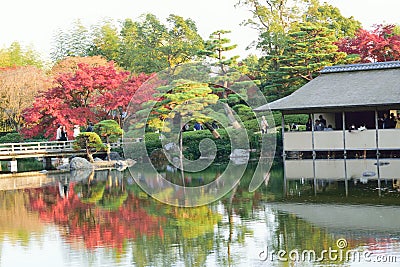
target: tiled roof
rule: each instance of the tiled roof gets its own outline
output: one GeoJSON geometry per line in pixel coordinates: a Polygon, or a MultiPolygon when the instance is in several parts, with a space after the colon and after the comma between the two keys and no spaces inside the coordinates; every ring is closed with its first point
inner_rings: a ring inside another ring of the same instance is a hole
{"type": "Polygon", "coordinates": [[[400,109],[400,60],[393,62],[386,62],[326,67],[322,70],[320,75],[303,86],[290,95],[263,106],[256,108],[256,111],[270,110],[291,111],[296,111],[296,112],[313,110],[330,109],[340,110],[344,108],[358,110],[376,108],[385,108],[400,109]]]}
{"type": "Polygon", "coordinates": [[[385,69],[396,68],[400,68],[400,61],[391,61],[387,62],[378,62],[374,63],[356,64],[343,65],[331,66],[326,67],[319,72],[321,73],[344,72],[353,71],[375,70],[385,69]]]}

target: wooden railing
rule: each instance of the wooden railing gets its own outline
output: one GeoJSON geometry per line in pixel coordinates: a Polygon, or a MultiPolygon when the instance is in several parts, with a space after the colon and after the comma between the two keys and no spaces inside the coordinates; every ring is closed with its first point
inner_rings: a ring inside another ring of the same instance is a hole
{"type": "MultiPolygon", "coordinates": [[[[37,142],[15,143],[4,143],[0,144],[0,159],[9,158],[16,157],[14,158],[23,157],[35,157],[54,154],[55,155],[69,154],[74,153],[78,154],[85,152],[82,150],[74,150],[73,145],[74,141],[73,140],[69,141],[57,141],[37,142]]],[[[119,142],[117,143],[112,143],[110,148],[115,148],[120,146],[122,144],[119,142]]]]}
{"type": "MultiPolygon", "coordinates": [[[[400,133],[400,129],[378,129],[378,135],[375,129],[368,129],[370,130],[358,131],[357,130],[351,132],[347,131],[343,134],[343,130],[331,131],[314,131],[314,148],[316,151],[321,150],[344,150],[345,147],[348,150],[375,150],[378,148],[382,150],[388,149],[395,150],[400,150],[400,140],[398,137],[400,133]],[[376,142],[378,136],[378,145],[376,142]],[[345,137],[345,141],[344,143],[343,137],[345,137]]],[[[312,132],[308,131],[294,132],[284,132],[284,147],[286,151],[312,151],[313,147],[312,132]]]]}

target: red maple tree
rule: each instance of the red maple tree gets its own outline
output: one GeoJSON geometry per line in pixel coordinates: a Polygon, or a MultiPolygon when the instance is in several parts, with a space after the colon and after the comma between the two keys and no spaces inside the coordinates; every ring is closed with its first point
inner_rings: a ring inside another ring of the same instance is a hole
{"type": "Polygon", "coordinates": [[[360,62],[364,63],[375,62],[380,62],[400,60],[400,35],[395,32],[395,25],[384,25],[380,24],[378,25],[374,25],[374,29],[370,31],[363,29],[358,30],[354,38],[345,38],[340,40],[336,43],[339,51],[349,54],[356,54],[360,56],[360,62]]]}
{"type": "MultiPolygon", "coordinates": [[[[33,137],[42,135],[47,138],[54,139],[57,126],[59,124],[65,125],[70,133],[73,125],[85,125],[90,121],[95,123],[101,120],[113,118],[117,112],[118,107],[125,109],[130,101],[135,92],[149,76],[144,74],[132,75],[128,72],[124,71],[118,71],[112,61],[107,66],[93,66],[83,63],[78,64],[78,67],[75,72],[60,73],[55,79],[55,86],[46,91],[42,92],[35,100],[32,107],[24,110],[23,115],[25,121],[25,125],[21,132],[26,137],[33,137]]],[[[141,99],[142,102],[148,99],[141,99]]]]}

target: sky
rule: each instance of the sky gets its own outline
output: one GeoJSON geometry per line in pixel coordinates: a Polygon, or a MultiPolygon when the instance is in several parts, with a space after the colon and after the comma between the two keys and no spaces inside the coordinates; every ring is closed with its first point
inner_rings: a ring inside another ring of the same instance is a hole
{"type": "MultiPolygon", "coordinates": [[[[68,30],[74,21],[78,19],[86,26],[97,24],[105,19],[111,19],[117,23],[127,18],[135,20],[144,13],[153,13],[163,22],[171,13],[194,20],[198,28],[199,34],[206,40],[213,31],[222,29],[233,31],[229,35],[232,44],[239,44],[235,52],[243,58],[250,54],[257,54],[256,49],[246,50],[247,46],[253,41],[257,40],[257,32],[247,26],[239,25],[245,20],[252,16],[246,8],[235,8],[234,5],[238,0],[204,0],[200,1],[188,0],[67,0],[4,0],[0,17],[0,48],[7,48],[14,40],[25,46],[31,46],[43,55],[43,59],[47,60],[51,49],[54,35],[57,29],[68,30]]],[[[400,0],[320,0],[320,2],[326,2],[339,8],[342,14],[347,17],[352,16],[361,22],[364,28],[369,29],[373,24],[384,23],[400,24],[400,17],[398,13],[400,6],[400,0]]]]}

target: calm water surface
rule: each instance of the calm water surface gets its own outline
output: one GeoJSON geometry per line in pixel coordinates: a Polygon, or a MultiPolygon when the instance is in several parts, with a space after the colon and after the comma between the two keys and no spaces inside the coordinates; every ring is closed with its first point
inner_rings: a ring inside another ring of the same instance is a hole
{"type": "MultiPolygon", "coordinates": [[[[48,174],[43,177],[15,178],[1,178],[0,183],[0,234],[0,266],[216,266],[400,266],[400,196],[396,179],[342,179],[284,178],[282,165],[276,164],[271,171],[269,181],[252,194],[247,190],[254,169],[253,165],[249,166],[241,182],[224,198],[209,205],[196,208],[181,208],[165,205],[151,198],[136,185],[132,175],[140,175],[149,182],[156,178],[147,176],[144,168],[137,173],[108,170],[91,173],[80,173],[48,174]]],[[[191,175],[189,182],[195,185],[207,184],[224,171],[224,165],[213,166],[201,173],[191,175]]],[[[162,174],[172,181],[179,181],[180,175],[169,167],[162,174]]]]}

